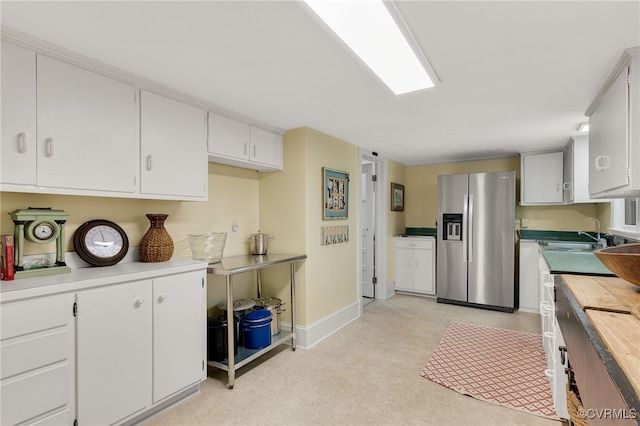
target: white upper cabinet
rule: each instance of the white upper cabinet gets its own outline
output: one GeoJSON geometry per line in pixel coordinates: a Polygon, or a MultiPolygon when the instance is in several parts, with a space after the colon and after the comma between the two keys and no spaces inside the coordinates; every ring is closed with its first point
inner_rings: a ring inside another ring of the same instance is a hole
{"type": "Polygon", "coordinates": [[[0,169],[1,173],[0,182],[19,185],[36,185],[36,53],[8,43],[2,42],[1,49],[2,56],[1,79],[2,119],[1,162],[0,169]]]}
{"type": "Polygon", "coordinates": [[[283,142],[280,134],[268,131],[209,112],[209,134],[208,145],[209,161],[262,171],[275,171],[282,170],[283,164],[283,142]]]}
{"type": "Polygon", "coordinates": [[[278,134],[254,127],[251,127],[251,147],[250,158],[252,162],[261,164],[270,168],[273,168],[277,170],[282,170],[283,166],[283,143],[282,136],[278,134]]]}
{"type": "Polygon", "coordinates": [[[589,153],[589,192],[592,197],[601,198],[636,197],[640,196],[640,113],[640,47],[634,47],[626,50],[586,113],[590,118],[589,153]]]}
{"type": "Polygon", "coordinates": [[[563,151],[554,151],[556,152],[526,153],[521,154],[521,205],[537,205],[560,204],[564,203],[564,192],[563,188],[564,180],[564,155],[563,151]]]}
{"type": "Polygon", "coordinates": [[[212,113],[209,113],[209,128],[208,151],[217,155],[245,161],[249,161],[249,155],[251,128],[248,124],[242,123],[229,118],[212,113]]]}
{"type": "Polygon", "coordinates": [[[135,91],[133,86],[38,54],[37,61],[37,119],[38,139],[37,182],[39,186],[99,191],[132,192],[136,190],[135,164],[137,152],[135,134],[135,91]]]}
{"type": "Polygon", "coordinates": [[[567,145],[565,155],[565,202],[569,204],[607,202],[610,200],[597,199],[591,198],[589,194],[589,138],[585,135],[571,137],[567,145]]]}
{"type": "Polygon", "coordinates": [[[143,90],[141,94],[140,133],[141,147],[141,194],[168,196],[168,198],[190,200],[205,200],[207,196],[208,173],[207,168],[207,156],[206,111],[196,107],[143,90]]]}

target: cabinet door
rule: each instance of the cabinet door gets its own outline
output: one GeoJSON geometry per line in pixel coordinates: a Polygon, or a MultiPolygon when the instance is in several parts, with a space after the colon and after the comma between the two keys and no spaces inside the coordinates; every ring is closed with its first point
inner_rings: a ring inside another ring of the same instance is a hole
{"type": "Polygon", "coordinates": [[[136,188],[137,143],[135,136],[135,99],[133,86],[38,54],[37,59],[37,123],[38,139],[37,182],[38,186],[99,191],[134,192],[136,188]]]}
{"type": "Polygon", "coordinates": [[[627,82],[628,68],[625,68],[601,98],[598,106],[590,117],[589,152],[589,191],[592,195],[605,191],[629,185],[629,177],[627,173],[629,166],[628,156],[629,150],[629,125],[628,121],[629,115],[628,111],[629,87],[627,82]]]}
{"type": "Polygon", "coordinates": [[[83,425],[103,425],[112,424],[145,409],[150,401],[151,365],[151,328],[152,314],[150,281],[138,281],[125,284],[84,291],[77,294],[78,311],[77,318],[77,399],[78,424],[83,425]]]}
{"type": "Polygon", "coordinates": [[[183,274],[158,278],[153,280],[153,402],[155,403],[177,392],[206,378],[205,362],[206,356],[206,298],[205,273],[197,271],[183,274]]]}
{"type": "Polygon", "coordinates": [[[396,289],[403,290],[409,290],[413,291],[415,288],[414,279],[415,275],[414,270],[415,269],[414,264],[413,255],[414,249],[401,247],[396,247],[395,250],[394,275],[396,289]]]}
{"type": "Polygon", "coordinates": [[[414,287],[415,291],[427,294],[435,294],[434,267],[433,250],[425,249],[414,249],[414,287]]]}
{"type": "Polygon", "coordinates": [[[1,149],[0,182],[11,184],[36,185],[36,53],[2,41],[1,53],[2,57],[1,66],[2,133],[1,149]]]}
{"type": "Polygon", "coordinates": [[[142,90],[141,95],[141,193],[162,196],[177,199],[201,198],[206,200],[207,192],[207,179],[206,114],[204,110],[142,90]]]}
{"type": "Polygon", "coordinates": [[[530,204],[561,204],[563,201],[563,168],[564,160],[563,151],[546,153],[523,154],[522,159],[522,179],[521,204],[525,205],[530,204]]]}
{"type": "Polygon", "coordinates": [[[281,170],[283,163],[283,157],[282,136],[278,134],[254,127],[251,127],[251,147],[250,158],[252,162],[263,164],[281,170]]]}
{"type": "Polygon", "coordinates": [[[521,310],[535,313],[539,313],[540,305],[539,288],[538,265],[538,255],[539,247],[537,241],[520,240],[520,249],[519,258],[520,262],[519,275],[519,306],[521,310]]]}
{"type": "Polygon", "coordinates": [[[209,128],[208,149],[209,153],[233,158],[243,160],[249,160],[250,144],[250,125],[236,121],[232,119],[214,114],[209,112],[209,128]]]}

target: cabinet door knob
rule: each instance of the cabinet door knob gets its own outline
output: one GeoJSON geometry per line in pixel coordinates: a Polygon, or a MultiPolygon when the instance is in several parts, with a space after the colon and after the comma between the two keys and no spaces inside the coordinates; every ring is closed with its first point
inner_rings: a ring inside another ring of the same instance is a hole
{"type": "Polygon", "coordinates": [[[25,154],[27,151],[26,139],[26,135],[24,132],[20,132],[17,137],[18,151],[20,154],[25,154]]]}
{"type": "Polygon", "coordinates": [[[144,303],[144,299],[143,299],[139,298],[141,299],[136,299],[135,304],[134,302],[135,307],[139,307],[140,306],[144,303]]]}
{"type": "Polygon", "coordinates": [[[146,159],[147,166],[147,170],[150,171],[153,169],[153,164],[152,155],[148,155],[146,159]]]}
{"type": "Polygon", "coordinates": [[[158,303],[161,303],[165,301],[167,297],[165,294],[160,294],[158,297],[158,303]]]}
{"type": "Polygon", "coordinates": [[[595,158],[595,168],[597,171],[601,171],[606,169],[609,168],[610,164],[610,157],[606,155],[600,155],[595,158]]]}
{"type": "Polygon", "coordinates": [[[48,159],[49,158],[53,157],[54,153],[53,138],[47,138],[45,141],[45,155],[48,159]]]}
{"type": "Polygon", "coordinates": [[[248,153],[248,144],[246,143],[244,143],[244,155],[247,155],[248,153]]]}

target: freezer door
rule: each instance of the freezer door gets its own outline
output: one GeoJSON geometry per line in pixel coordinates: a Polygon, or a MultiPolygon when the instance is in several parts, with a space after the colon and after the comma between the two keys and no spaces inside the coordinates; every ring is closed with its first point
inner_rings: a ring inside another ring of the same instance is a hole
{"type": "Polygon", "coordinates": [[[467,281],[466,244],[467,239],[466,228],[466,197],[468,186],[468,174],[448,175],[438,176],[438,208],[437,231],[437,247],[436,256],[437,260],[436,277],[436,293],[438,298],[467,302],[467,281]],[[462,215],[460,239],[444,238],[446,232],[445,215],[452,217],[458,214],[462,215]]]}
{"type": "Polygon", "coordinates": [[[514,308],[514,266],[515,232],[514,228],[515,216],[515,172],[469,174],[469,221],[468,225],[469,239],[468,265],[469,275],[468,303],[472,303],[510,308],[514,308]]]}

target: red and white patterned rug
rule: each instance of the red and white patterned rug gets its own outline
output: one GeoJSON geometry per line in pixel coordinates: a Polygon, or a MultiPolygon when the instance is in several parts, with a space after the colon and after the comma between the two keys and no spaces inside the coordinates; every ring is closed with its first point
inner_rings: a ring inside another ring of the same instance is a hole
{"type": "Polygon", "coordinates": [[[549,379],[545,376],[546,362],[541,335],[456,322],[452,322],[425,367],[421,372],[422,376],[434,382],[463,394],[485,401],[548,418],[557,419],[551,392],[549,379]]]}

